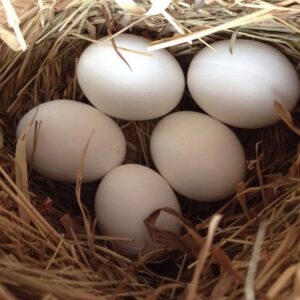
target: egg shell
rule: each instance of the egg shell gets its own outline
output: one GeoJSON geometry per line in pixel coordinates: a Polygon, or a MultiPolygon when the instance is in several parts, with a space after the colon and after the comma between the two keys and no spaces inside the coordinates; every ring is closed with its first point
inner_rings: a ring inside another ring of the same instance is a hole
{"type": "Polygon", "coordinates": [[[232,51],[230,53],[230,40],[225,40],[216,42],[211,45],[215,51],[207,47],[203,49],[193,58],[188,71],[188,87],[192,96],[198,105],[207,113],[223,122],[233,126],[244,128],[257,128],[267,126],[278,122],[280,118],[274,107],[275,100],[282,104],[288,111],[292,111],[296,105],[300,95],[300,85],[298,76],[295,69],[288,59],[281,52],[267,44],[251,40],[245,40],[241,39],[235,41],[232,51]]]}
{"type": "Polygon", "coordinates": [[[174,108],[180,100],[183,94],[185,85],[185,81],[182,69],[176,60],[170,53],[165,50],[161,50],[153,52],[147,52],[147,46],[151,41],[142,37],[128,34],[121,34],[114,38],[119,54],[114,48],[111,41],[105,41],[106,37],[97,43],[92,44],[86,48],[80,57],[77,68],[77,76],[79,84],[84,93],[91,103],[105,113],[111,116],[122,119],[131,120],[146,120],[156,118],[166,114],[174,108]]]}
{"type": "Polygon", "coordinates": [[[33,156],[32,166],[35,170],[46,177],[56,180],[66,182],[76,182],[76,176],[83,153],[91,135],[84,162],[83,175],[83,182],[89,182],[99,180],[102,176],[110,170],[123,162],[126,151],[126,142],[123,134],[121,130],[113,120],[92,106],[71,100],[54,100],[39,105],[25,114],[19,123],[17,130],[17,137],[19,137],[26,127],[34,120],[40,125],[38,130],[32,125],[27,139],[27,158],[30,162],[33,156]],[[37,134],[37,143],[34,148],[35,140],[35,131],[37,134]]]}
{"type": "Polygon", "coordinates": [[[243,180],[245,175],[245,155],[241,144],[232,130],[222,123],[204,114],[187,111],[182,111],[171,114],[164,118],[157,124],[151,136],[150,147],[152,158],[159,172],[177,192],[190,199],[202,201],[214,201],[221,200],[233,194],[237,183],[243,180]]]}
{"type": "MultiPolygon", "coordinates": [[[[121,237],[134,238],[134,242],[115,241],[113,244],[116,250],[125,255],[133,256],[139,253],[144,253],[161,248],[162,246],[151,239],[145,226],[144,221],[153,211],[160,208],[169,207],[181,214],[181,210],[175,194],[167,182],[159,174],[147,167],[135,164],[126,164],[118,167],[109,172],[102,180],[97,191],[95,201],[95,210],[100,230],[102,234],[110,236],[121,237]]],[[[161,212],[156,223],[157,227],[176,233],[180,233],[180,225],[177,219],[173,216],[165,212],[161,212]]]]}

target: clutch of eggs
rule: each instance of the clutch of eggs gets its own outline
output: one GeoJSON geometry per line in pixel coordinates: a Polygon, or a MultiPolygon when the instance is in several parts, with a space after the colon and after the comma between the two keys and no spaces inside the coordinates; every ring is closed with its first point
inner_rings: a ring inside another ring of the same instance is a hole
{"type": "Polygon", "coordinates": [[[87,150],[84,160],[83,177],[83,181],[87,182],[99,180],[102,176],[110,170],[123,162],[126,151],[126,143],[125,138],[121,130],[113,120],[92,106],[71,100],[54,100],[39,105],[28,112],[20,121],[17,130],[17,137],[19,137],[26,128],[30,129],[27,139],[27,158],[37,172],[51,179],[66,182],[76,182],[76,177],[84,151],[87,145],[87,150]],[[37,122],[38,126],[32,125],[28,128],[33,121],[37,122]]]}
{"type": "MultiPolygon", "coordinates": [[[[151,239],[149,235],[144,221],[154,210],[166,207],[171,208],[181,215],[181,209],[175,194],[167,182],[156,172],[144,166],[133,164],[126,164],[118,167],[109,172],[102,180],[96,193],[95,206],[95,210],[98,221],[99,228],[104,235],[133,239],[133,242],[114,241],[114,246],[117,251],[126,255],[133,256],[139,253],[144,253],[161,248],[162,246],[151,239]]],[[[180,232],[181,226],[177,219],[173,216],[161,211],[156,223],[156,227],[176,233],[180,232]]]]}
{"type": "Polygon", "coordinates": [[[235,41],[231,53],[230,48],[230,40],[225,40],[216,42],[211,45],[214,50],[206,47],[199,52],[193,59],[189,68],[188,73],[187,84],[192,96],[198,105],[206,112],[215,118],[230,125],[243,128],[257,128],[267,126],[281,120],[274,107],[275,100],[282,104],[288,111],[292,111],[298,101],[300,94],[300,85],[298,76],[296,70],[287,58],[278,50],[266,44],[257,41],[240,39],[235,41]]]}
{"type": "Polygon", "coordinates": [[[106,41],[107,37],[100,40],[87,47],[80,57],[77,67],[77,76],[79,84],[82,90],[91,103],[106,114],[117,118],[129,120],[146,120],[156,118],[165,115],[177,105],[183,95],[185,84],[183,72],[179,64],[173,56],[167,50],[161,50],[153,52],[147,52],[147,46],[151,41],[142,37],[128,34],[121,34],[114,38],[117,49],[113,46],[112,41],[106,41]]]}

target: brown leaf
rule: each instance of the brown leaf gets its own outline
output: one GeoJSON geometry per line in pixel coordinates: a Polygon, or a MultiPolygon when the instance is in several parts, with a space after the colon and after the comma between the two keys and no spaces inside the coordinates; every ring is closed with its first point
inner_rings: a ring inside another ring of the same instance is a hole
{"type": "Polygon", "coordinates": [[[291,115],[279,102],[275,101],[274,104],[275,110],[276,110],[278,114],[286,125],[293,131],[298,135],[300,135],[300,128],[299,128],[294,124],[293,119],[291,115]]]}
{"type": "Polygon", "coordinates": [[[232,287],[233,281],[232,277],[225,273],[218,282],[213,289],[210,298],[212,300],[216,300],[225,299],[226,294],[229,292],[232,287]]]}
{"type": "Polygon", "coordinates": [[[233,267],[230,259],[225,252],[221,249],[213,245],[212,244],[211,250],[212,256],[215,262],[216,262],[224,269],[225,273],[226,271],[235,279],[237,283],[241,283],[244,282],[244,279],[242,275],[236,271],[233,267]]]}
{"type": "Polygon", "coordinates": [[[53,205],[53,200],[51,198],[47,197],[45,201],[38,207],[37,208],[38,212],[42,214],[43,214],[50,209],[51,209],[51,208],[53,205]]]}
{"type": "Polygon", "coordinates": [[[161,212],[165,212],[170,214],[177,218],[180,223],[186,228],[188,227],[193,230],[191,225],[189,221],[185,219],[177,212],[170,208],[167,207],[153,211],[148,218],[144,222],[152,239],[168,248],[174,248],[189,254],[195,257],[197,257],[199,249],[199,244],[194,241],[191,236],[187,234],[183,235],[178,235],[172,232],[159,228],[155,226],[157,220],[161,212]]]}

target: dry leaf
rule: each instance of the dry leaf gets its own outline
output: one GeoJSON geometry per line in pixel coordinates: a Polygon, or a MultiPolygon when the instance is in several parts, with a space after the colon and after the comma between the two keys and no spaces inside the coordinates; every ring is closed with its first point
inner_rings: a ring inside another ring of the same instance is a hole
{"type": "Polygon", "coordinates": [[[158,218],[161,212],[169,213],[178,219],[182,225],[186,226],[191,228],[190,222],[181,216],[174,210],[170,208],[164,208],[153,211],[150,215],[144,222],[152,239],[168,248],[174,248],[189,254],[196,258],[199,250],[199,245],[188,235],[178,235],[172,232],[162,229],[156,227],[155,225],[158,218]]]}
{"type": "Polygon", "coordinates": [[[300,128],[298,128],[294,123],[291,114],[284,108],[282,104],[281,104],[277,101],[275,101],[274,104],[274,106],[277,112],[285,124],[293,131],[298,135],[300,135],[300,128]]]}
{"type": "Polygon", "coordinates": [[[38,208],[37,206],[37,209],[40,214],[44,214],[46,211],[50,210],[53,205],[53,203],[52,199],[48,197],[38,208]]]}
{"type": "Polygon", "coordinates": [[[244,278],[241,275],[241,274],[236,271],[233,267],[232,263],[230,259],[225,252],[221,249],[212,245],[211,251],[214,261],[218,263],[224,270],[226,272],[230,273],[237,283],[241,283],[244,282],[244,278]]]}
{"type": "Polygon", "coordinates": [[[231,276],[229,276],[229,274],[224,273],[222,277],[218,283],[215,286],[212,291],[210,299],[213,300],[218,300],[225,299],[225,295],[229,292],[232,287],[233,281],[231,276]]]}

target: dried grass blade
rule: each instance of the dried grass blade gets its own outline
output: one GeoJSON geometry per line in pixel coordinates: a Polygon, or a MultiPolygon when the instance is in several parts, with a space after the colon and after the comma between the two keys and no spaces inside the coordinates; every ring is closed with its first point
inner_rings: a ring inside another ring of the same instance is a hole
{"type": "MultiPolygon", "coordinates": [[[[76,198],[82,215],[86,233],[88,238],[88,242],[91,255],[92,259],[95,252],[93,237],[93,236],[91,232],[91,227],[83,207],[81,200],[81,188],[82,184],[84,167],[84,163],[87,153],[90,142],[95,131],[94,129],[91,133],[83,150],[82,156],[80,161],[79,166],[77,173],[76,184],[76,198]]],[[[73,235],[73,231],[71,227],[70,229],[73,235]]],[[[90,264],[88,263],[88,264],[90,268],[90,264]]]]}
{"type": "Polygon", "coordinates": [[[251,258],[248,269],[245,285],[245,296],[246,300],[256,300],[255,296],[254,285],[257,267],[259,261],[260,255],[260,253],[268,225],[268,221],[263,221],[260,226],[258,232],[254,246],[251,258]]]}
{"type": "MultiPolygon", "coordinates": [[[[61,240],[60,235],[43,217],[31,203],[25,197],[18,187],[0,165],[0,173],[9,184],[9,187],[4,180],[0,180],[0,187],[16,202],[18,206],[21,206],[24,210],[30,217],[32,222],[36,225],[37,229],[42,236],[46,238],[50,239],[57,243],[61,240]]],[[[69,249],[69,243],[64,242],[65,249],[69,249]]]]}
{"type": "Polygon", "coordinates": [[[51,266],[57,255],[58,255],[59,251],[60,250],[63,243],[64,237],[64,235],[62,235],[61,238],[61,240],[57,246],[57,247],[49,262],[46,267],[45,270],[49,270],[49,269],[51,266]]]}
{"type": "Polygon", "coordinates": [[[9,291],[4,285],[0,284],[0,299],[5,300],[16,300],[16,299],[9,291]]]}
{"type": "Polygon", "coordinates": [[[147,11],[146,15],[151,16],[160,14],[164,12],[170,4],[171,4],[172,0],[151,0],[152,4],[151,8],[147,11]]]}
{"type": "Polygon", "coordinates": [[[272,18],[272,13],[273,9],[264,9],[253,13],[239,18],[235,18],[234,20],[228,22],[208,29],[195,32],[182,36],[163,39],[152,43],[148,46],[148,51],[152,51],[161,49],[173,46],[192,41],[192,40],[199,39],[217,32],[234,28],[236,27],[248,25],[252,23],[261,21],[272,18]]]}
{"type": "Polygon", "coordinates": [[[3,147],[4,143],[4,133],[2,128],[0,125],[0,151],[3,147]]]}
{"type": "Polygon", "coordinates": [[[16,35],[16,37],[21,49],[24,51],[27,49],[27,46],[23,35],[19,27],[20,21],[14,8],[10,0],[1,0],[4,9],[7,17],[7,21],[9,26],[12,27],[16,35]]]}
{"type": "Polygon", "coordinates": [[[145,11],[136,4],[135,1],[131,0],[114,0],[125,12],[136,15],[141,15],[145,13],[145,11]]]}
{"type": "Polygon", "coordinates": [[[266,280],[270,279],[265,276],[267,275],[269,270],[279,261],[286,254],[289,249],[295,242],[297,238],[297,234],[295,234],[297,229],[291,230],[293,229],[289,229],[284,239],[279,247],[273,255],[272,257],[264,267],[257,277],[256,282],[256,289],[260,289],[266,284],[266,280]]]}
{"type": "Polygon", "coordinates": [[[300,129],[294,124],[293,119],[290,113],[284,108],[282,104],[281,104],[277,101],[275,101],[274,104],[274,106],[277,112],[285,124],[293,131],[298,135],[300,135],[300,129]]]}
{"type": "Polygon", "coordinates": [[[172,283],[168,284],[162,285],[153,291],[150,296],[145,299],[148,300],[154,300],[161,299],[161,294],[166,292],[168,290],[174,289],[182,287],[184,287],[184,284],[180,283],[172,283]]]}
{"type": "Polygon", "coordinates": [[[0,24],[0,37],[11,49],[15,51],[19,51],[20,50],[20,46],[18,41],[15,35],[10,31],[6,29],[5,28],[4,26],[0,24]]]}
{"type": "Polygon", "coordinates": [[[294,281],[293,294],[294,299],[300,299],[300,264],[298,264],[296,270],[295,277],[294,281]]]}
{"type": "MultiPolygon", "coordinates": [[[[287,283],[292,277],[296,273],[297,269],[297,265],[293,265],[286,269],[283,273],[274,283],[270,288],[267,293],[267,297],[271,298],[269,299],[274,299],[278,294],[286,285],[287,283]]],[[[296,297],[293,299],[297,299],[296,297]]]]}
{"type": "MultiPolygon", "coordinates": [[[[27,160],[27,156],[26,152],[27,140],[28,134],[30,133],[32,126],[32,121],[24,130],[21,134],[17,141],[15,155],[15,168],[16,180],[16,184],[27,200],[28,201],[30,202],[30,199],[28,187],[28,181],[27,160]]],[[[19,210],[20,218],[26,222],[30,222],[30,217],[25,213],[24,209],[20,206],[19,205],[19,210]]]]}
{"type": "Polygon", "coordinates": [[[204,267],[204,264],[209,254],[210,249],[213,241],[214,234],[221,219],[221,215],[217,215],[213,216],[209,224],[208,232],[206,241],[205,242],[202,249],[199,251],[198,262],[195,268],[194,274],[192,280],[188,286],[187,289],[187,293],[186,300],[193,300],[197,299],[197,292],[199,280],[204,267]]]}
{"type": "Polygon", "coordinates": [[[169,6],[172,1],[173,0],[151,0],[152,4],[150,8],[147,12],[134,1],[132,0],[115,0],[116,3],[126,12],[135,15],[143,15],[150,16],[157,15],[163,13],[168,6],[169,6]]]}

